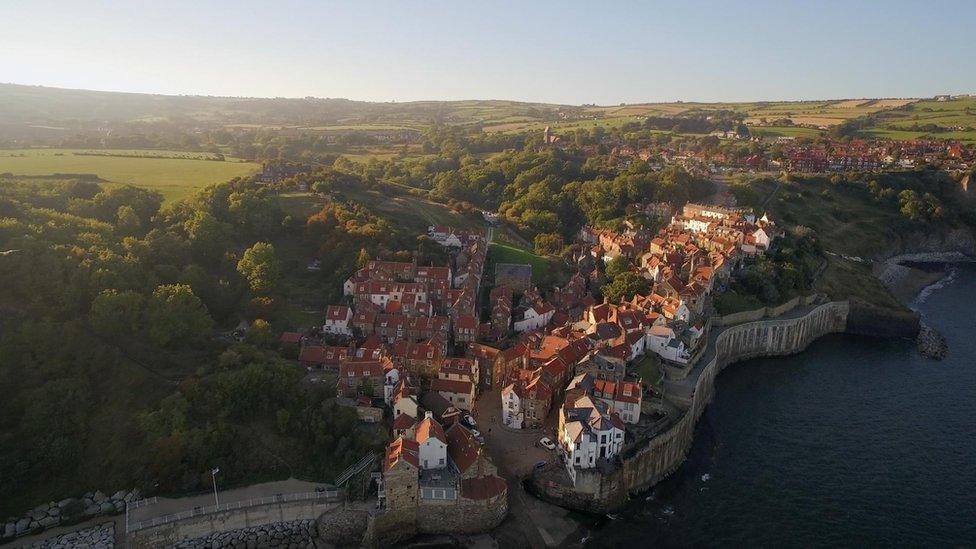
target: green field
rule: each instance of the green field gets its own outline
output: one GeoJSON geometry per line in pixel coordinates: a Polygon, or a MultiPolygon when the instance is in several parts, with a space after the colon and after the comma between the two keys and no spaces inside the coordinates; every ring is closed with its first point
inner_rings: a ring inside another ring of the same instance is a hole
{"type": "Polygon", "coordinates": [[[31,149],[27,150],[0,150],[0,173],[12,173],[16,175],[87,174],[93,174],[108,182],[154,189],[162,193],[167,202],[179,200],[190,195],[198,189],[207,185],[226,181],[235,177],[256,173],[260,168],[259,164],[233,160],[213,161],[196,158],[182,158],[181,156],[204,154],[174,151],[128,150],[94,151],[81,149],[31,149]],[[172,157],[168,158],[143,158],[112,156],[77,155],[76,152],[91,152],[120,154],[148,154],[172,157]]]}
{"type": "Polygon", "coordinates": [[[503,263],[528,264],[532,266],[532,276],[533,282],[538,283],[547,279],[553,266],[551,261],[535,254],[530,251],[510,244],[493,241],[489,247],[489,258],[495,263],[503,263]]]}
{"type": "Polygon", "coordinates": [[[792,126],[749,126],[750,134],[757,136],[780,137],[797,137],[816,138],[823,134],[823,131],[812,128],[792,126]]]}
{"type": "Polygon", "coordinates": [[[863,136],[896,139],[910,139],[925,138],[957,140],[976,143],[976,97],[960,97],[945,101],[923,100],[904,107],[886,112],[877,117],[877,126],[862,132],[863,136]],[[937,126],[940,131],[929,131],[922,127],[931,125],[937,126]]]}

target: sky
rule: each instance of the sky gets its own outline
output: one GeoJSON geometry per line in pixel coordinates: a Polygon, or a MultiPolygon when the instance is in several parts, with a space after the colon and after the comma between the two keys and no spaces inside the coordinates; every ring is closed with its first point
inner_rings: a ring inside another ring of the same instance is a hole
{"type": "Polygon", "coordinates": [[[976,93],[976,0],[902,1],[806,1],[645,2],[367,1],[342,2],[175,0],[86,1],[0,0],[0,82],[59,87],[153,93],[269,97],[336,97],[375,101],[502,99],[571,104],[604,104],[675,101],[734,101],[901,97],[922,97],[945,93],[976,93]]]}

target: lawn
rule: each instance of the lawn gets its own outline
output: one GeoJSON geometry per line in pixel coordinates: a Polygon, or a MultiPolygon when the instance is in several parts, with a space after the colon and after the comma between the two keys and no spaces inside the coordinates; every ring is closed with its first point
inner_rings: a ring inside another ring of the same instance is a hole
{"type": "Polygon", "coordinates": [[[656,354],[651,353],[647,353],[640,359],[631,364],[627,367],[628,371],[637,374],[645,385],[654,387],[659,390],[663,387],[661,383],[663,375],[660,369],[660,361],[656,354]]]}
{"type": "Polygon", "coordinates": [[[127,184],[157,190],[170,202],[185,198],[204,186],[255,173],[261,168],[258,164],[236,160],[214,161],[201,158],[201,153],[173,151],[138,150],[32,149],[0,151],[0,173],[9,172],[18,175],[93,174],[110,183],[127,184]],[[168,158],[141,158],[134,156],[139,154],[160,156],[168,158]],[[101,156],[104,154],[132,155],[128,156],[101,156]],[[99,155],[73,154],[75,153],[96,153],[99,155]]]}
{"type": "Polygon", "coordinates": [[[489,247],[489,259],[495,263],[528,264],[532,266],[532,276],[533,282],[538,283],[547,279],[553,266],[552,262],[546,258],[535,254],[528,250],[509,244],[493,241],[489,247]]]}

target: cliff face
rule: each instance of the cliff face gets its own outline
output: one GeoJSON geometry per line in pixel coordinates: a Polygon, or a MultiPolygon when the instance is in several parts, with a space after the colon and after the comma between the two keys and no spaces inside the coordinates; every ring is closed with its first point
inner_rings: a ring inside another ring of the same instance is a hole
{"type": "Polygon", "coordinates": [[[956,252],[968,255],[976,255],[976,238],[970,229],[963,227],[944,232],[914,232],[902,235],[898,241],[893,243],[879,255],[878,259],[887,260],[904,255],[929,254],[937,253],[956,252]]]}

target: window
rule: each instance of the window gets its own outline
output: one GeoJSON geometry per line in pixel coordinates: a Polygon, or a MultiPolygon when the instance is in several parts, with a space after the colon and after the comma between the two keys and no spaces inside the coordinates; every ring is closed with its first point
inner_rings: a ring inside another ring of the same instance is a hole
{"type": "Polygon", "coordinates": [[[445,458],[440,458],[439,460],[439,464],[442,465],[446,464],[445,463],[445,458]]]}

